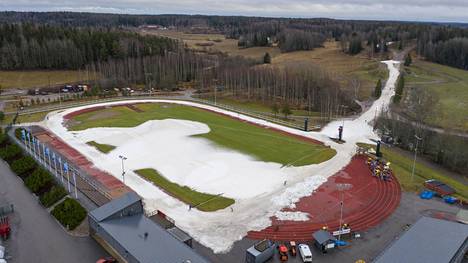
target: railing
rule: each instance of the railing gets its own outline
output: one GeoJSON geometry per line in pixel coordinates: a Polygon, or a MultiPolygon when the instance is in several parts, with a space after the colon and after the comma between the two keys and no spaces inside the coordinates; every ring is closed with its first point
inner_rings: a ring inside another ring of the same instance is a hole
{"type": "MultiPolygon", "coordinates": [[[[52,111],[75,107],[91,105],[99,103],[112,102],[124,101],[138,99],[155,99],[178,100],[182,100],[195,102],[227,110],[249,116],[261,119],[278,124],[289,127],[301,130],[304,130],[305,126],[304,124],[273,117],[267,114],[248,110],[230,105],[220,103],[216,103],[212,101],[203,99],[183,96],[159,96],[155,94],[145,93],[134,95],[127,97],[115,97],[98,99],[67,103],[63,103],[58,105],[51,105],[43,107],[34,108],[22,110],[17,114],[24,115],[38,113],[48,111],[52,111]]],[[[309,125],[308,131],[320,129],[321,125],[309,125]]],[[[8,112],[5,114],[16,114],[16,112],[8,112]]]]}

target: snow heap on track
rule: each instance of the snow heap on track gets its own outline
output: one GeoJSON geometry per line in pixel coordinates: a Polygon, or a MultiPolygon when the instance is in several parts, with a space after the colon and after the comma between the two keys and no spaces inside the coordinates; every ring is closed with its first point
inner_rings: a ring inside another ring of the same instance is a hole
{"type": "Polygon", "coordinates": [[[305,132],[214,107],[185,101],[161,100],[144,100],[104,103],[81,107],[50,113],[47,119],[40,124],[49,129],[88,158],[99,168],[110,173],[121,180],[120,161],[117,156],[122,153],[128,157],[126,163],[127,171],[125,183],[144,198],[145,208],[149,213],[159,209],[175,220],[177,225],[201,243],[219,253],[228,251],[234,242],[241,239],[251,230],[262,230],[271,224],[270,218],[275,215],[293,220],[305,220],[306,215],[278,213],[283,207],[292,207],[301,197],[309,195],[330,177],[348,164],[355,152],[355,142],[377,138],[370,125],[377,111],[386,109],[394,92],[395,83],[399,73],[397,61],[385,61],[390,72],[389,78],[379,100],[356,120],[345,120],[344,144],[336,144],[328,137],[336,137],[338,127],[342,121],[333,122],[326,126],[322,132],[305,132]],[[319,140],[337,150],[336,156],[329,160],[320,164],[298,167],[291,167],[280,169],[280,164],[256,161],[249,156],[216,146],[206,139],[189,137],[194,134],[201,134],[209,132],[209,127],[202,123],[179,120],[150,121],[133,128],[97,128],[76,132],[68,131],[63,125],[63,116],[74,111],[98,106],[126,104],[137,102],[157,102],[174,103],[203,108],[273,128],[319,140]],[[235,204],[229,208],[213,212],[202,212],[195,209],[188,210],[187,205],[163,192],[131,171],[150,167],[155,168],[170,180],[208,193],[222,193],[237,200],[235,204]],[[99,143],[111,144],[118,147],[106,156],[85,143],[93,140],[99,143]],[[175,154],[178,158],[166,158],[175,154]],[[283,184],[287,177],[287,185],[283,184]]]}

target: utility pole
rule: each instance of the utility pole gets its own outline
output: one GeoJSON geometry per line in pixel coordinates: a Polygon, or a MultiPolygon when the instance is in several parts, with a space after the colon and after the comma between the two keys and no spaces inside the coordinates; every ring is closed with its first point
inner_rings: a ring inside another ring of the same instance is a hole
{"type": "Polygon", "coordinates": [[[416,135],[414,136],[416,139],[416,143],[414,159],[413,164],[411,179],[411,182],[413,182],[414,178],[415,166],[417,155],[417,153],[419,142],[420,141],[423,139],[421,138],[416,135]]]}
{"type": "Polygon", "coordinates": [[[125,172],[124,165],[124,161],[128,159],[125,156],[121,155],[119,155],[119,159],[120,158],[122,162],[121,161],[122,165],[122,180],[125,185],[125,172]]]}

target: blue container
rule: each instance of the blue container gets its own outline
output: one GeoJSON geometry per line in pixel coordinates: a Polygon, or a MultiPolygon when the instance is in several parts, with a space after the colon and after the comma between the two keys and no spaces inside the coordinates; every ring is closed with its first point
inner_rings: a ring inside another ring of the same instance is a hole
{"type": "Polygon", "coordinates": [[[457,198],[450,196],[446,196],[443,198],[446,203],[450,204],[454,204],[457,200],[457,198]]]}

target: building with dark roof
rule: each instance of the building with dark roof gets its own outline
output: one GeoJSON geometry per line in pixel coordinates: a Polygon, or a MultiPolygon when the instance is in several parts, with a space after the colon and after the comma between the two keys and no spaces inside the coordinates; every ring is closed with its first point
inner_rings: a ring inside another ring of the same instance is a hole
{"type": "Polygon", "coordinates": [[[379,263],[409,262],[414,263],[455,263],[462,262],[468,248],[468,225],[455,222],[426,217],[422,217],[406,232],[397,240],[386,249],[374,262],[379,263]]]}
{"type": "Polygon", "coordinates": [[[170,233],[150,219],[144,215],[142,202],[140,197],[135,193],[131,192],[118,199],[114,200],[103,206],[90,212],[89,217],[90,231],[92,235],[105,242],[107,246],[111,247],[113,251],[119,254],[120,258],[130,263],[184,263],[188,262],[193,263],[207,263],[208,261],[203,258],[187,245],[176,238],[173,233],[170,233]]]}

